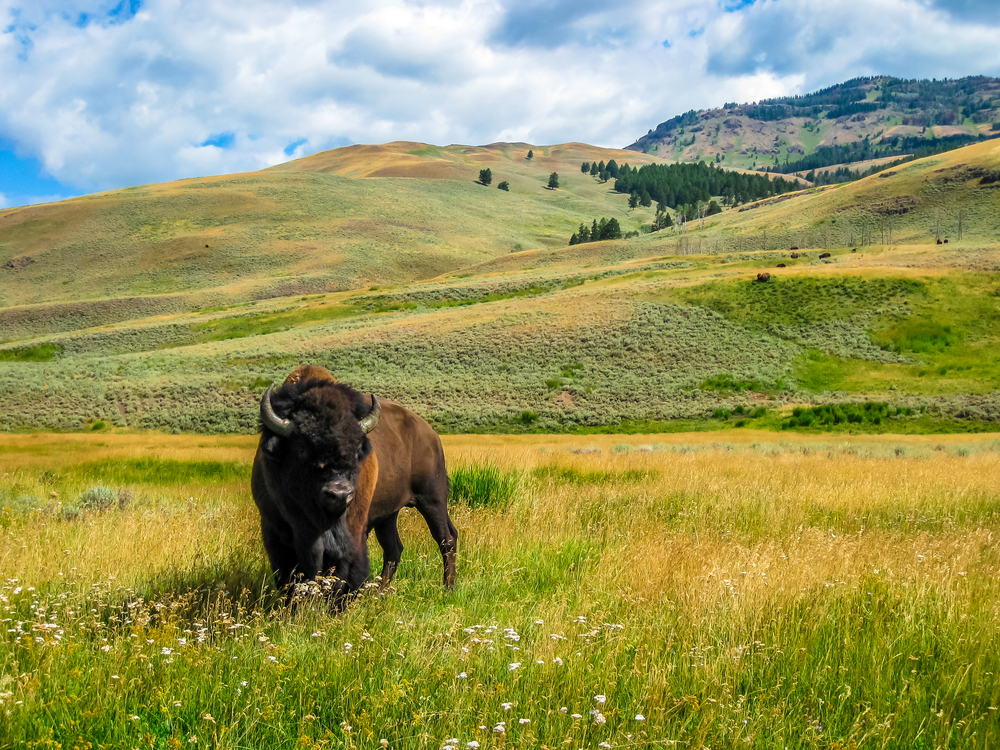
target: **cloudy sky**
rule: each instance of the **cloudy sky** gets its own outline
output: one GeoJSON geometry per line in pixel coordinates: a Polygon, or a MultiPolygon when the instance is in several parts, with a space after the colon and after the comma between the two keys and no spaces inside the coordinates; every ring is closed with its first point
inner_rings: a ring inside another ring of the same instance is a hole
{"type": "Polygon", "coordinates": [[[411,140],[443,145],[519,141],[542,144],[578,141],[618,148],[629,144],[662,121],[683,111],[812,90],[860,75],[886,74],[911,78],[1000,76],[1000,3],[996,0],[487,0],[367,1],[311,0],[0,0],[0,208],[175,178],[246,171],[347,144],[411,140]]]}

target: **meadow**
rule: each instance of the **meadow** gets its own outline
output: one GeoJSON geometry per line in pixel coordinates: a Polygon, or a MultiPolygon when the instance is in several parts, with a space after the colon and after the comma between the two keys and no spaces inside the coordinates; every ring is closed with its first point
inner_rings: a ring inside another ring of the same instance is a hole
{"type": "MultiPolygon", "coordinates": [[[[5,628],[0,643],[0,745],[7,747],[432,748],[597,747],[986,748],[1000,743],[1000,550],[1000,435],[804,435],[744,430],[697,434],[444,436],[459,543],[458,586],[451,592],[441,589],[441,559],[418,515],[402,514],[403,562],[389,591],[368,590],[340,616],[328,616],[323,600],[304,592],[292,614],[271,589],[248,482],[253,436],[122,434],[0,434],[0,600],[5,628]]],[[[372,570],[380,569],[380,550],[372,539],[372,570]]]]}

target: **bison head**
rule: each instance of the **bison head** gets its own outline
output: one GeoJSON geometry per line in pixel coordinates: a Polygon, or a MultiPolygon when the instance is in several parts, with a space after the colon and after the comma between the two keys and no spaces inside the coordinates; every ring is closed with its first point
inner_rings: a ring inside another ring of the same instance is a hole
{"type": "Polygon", "coordinates": [[[294,499],[300,510],[311,518],[331,520],[342,515],[354,498],[362,462],[373,448],[366,434],[374,429],[379,419],[380,408],[374,395],[369,400],[348,386],[328,380],[312,378],[286,384],[276,390],[270,385],[261,400],[262,448],[268,482],[276,491],[276,496],[294,499]]]}

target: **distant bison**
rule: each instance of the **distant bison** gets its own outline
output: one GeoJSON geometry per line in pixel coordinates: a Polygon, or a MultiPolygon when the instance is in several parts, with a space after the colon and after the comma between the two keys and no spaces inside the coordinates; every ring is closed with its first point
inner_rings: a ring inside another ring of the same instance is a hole
{"type": "Polygon", "coordinates": [[[790,249],[790,250],[795,251],[799,249],[797,246],[792,246],[790,249]]]}
{"type": "Polygon", "coordinates": [[[938,240],[937,238],[936,244],[940,245],[944,243],[943,242],[940,238],[938,240]]]}
{"type": "Polygon", "coordinates": [[[414,506],[426,521],[443,557],[445,586],[453,587],[456,576],[455,558],[458,534],[447,512],[448,480],[441,441],[432,428],[420,417],[392,401],[365,396],[334,379],[325,369],[307,364],[291,373],[279,389],[269,386],[260,402],[261,436],[253,466],[251,490],[261,516],[262,540],[279,588],[286,588],[295,573],[312,580],[319,574],[336,576],[336,606],[343,604],[343,596],[358,591],[369,576],[368,535],[373,529],[383,550],[382,586],[389,585],[404,550],[396,526],[400,509],[414,506]]]}
{"type": "Polygon", "coordinates": [[[798,253],[792,253],[790,257],[793,259],[796,259],[800,257],[798,253]]]}
{"type": "Polygon", "coordinates": [[[819,256],[820,259],[828,258],[832,255],[828,252],[824,253],[821,253],[819,256]]]}
{"type": "Polygon", "coordinates": [[[782,263],[780,263],[775,267],[780,268],[785,268],[786,266],[786,264],[782,263]]]}
{"type": "Polygon", "coordinates": [[[764,283],[768,282],[770,278],[770,274],[766,272],[758,273],[756,279],[757,282],[764,283]]]}

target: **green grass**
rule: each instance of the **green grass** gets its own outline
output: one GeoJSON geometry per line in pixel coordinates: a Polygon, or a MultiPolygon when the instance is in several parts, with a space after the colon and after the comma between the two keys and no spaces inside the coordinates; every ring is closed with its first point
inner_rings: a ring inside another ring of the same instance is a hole
{"type": "Polygon", "coordinates": [[[336,305],[309,307],[282,312],[254,314],[228,318],[222,318],[189,325],[194,337],[183,344],[171,344],[166,347],[221,341],[255,335],[265,335],[297,327],[317,324],[354,316],[360,312],[351,307],[336,305]]]}
{"type": "Polygon", "coordinates": [[[250,465],[238,462],[202,461],[150,458],[130,458],[83,463],[69,468],[72,476],[83,477],[119,486],[136,484],[174,486],[179,485],[248,482],[250,474],[250,465]]]}
{"type": "Polygon", "coordinates": [[[907,299],[921,298],[926,292],[926,285],[920,280],[884,278],[868,280],[855,277],[826,278],[793,277],[773,277],[769,283],[760,283],[750,280],[734,282],[716,282],[678,290],[677,295],[686,302],[712,309],[733,320],[754,328],[762,328],[772,324],[795,325],[810,325],[832,319],[846,319],[861,313],[872,313],[884,306],[907,299]]]}
{"type": "Polygon", "coordinates": [[[42,344],[35,346],[18,349],[0,350],[0,362],[48,362],[63,351],[63,347],[57,345],[47,344],[42,344]]]}
{"type": "Polygon", "coordinates": [[[496,461],[486,461],[460,465],[449,473],[450,493],[450,502],[464,504],[471,508],[485,508],[502,510],[513,502],[522,486],[523,478],[521,472],[502,468],[496,461]]]}

